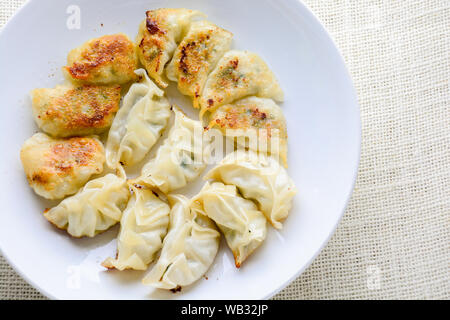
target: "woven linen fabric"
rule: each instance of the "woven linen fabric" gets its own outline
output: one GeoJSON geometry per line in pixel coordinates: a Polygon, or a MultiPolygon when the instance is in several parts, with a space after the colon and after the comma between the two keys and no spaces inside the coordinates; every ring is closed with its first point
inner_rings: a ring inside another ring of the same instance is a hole
{"type": "MultiPolygon", "coordinates": [[[[449,80],[450,70],[450,1],[446,0],[377,0],[304,0],[305,4],[316,14],[331,34],[344,57],[353,79],[360,103],[363,133],[363,142],[359,175],[353,195],[344,217],[331,241],[308,269],[288,287],[277,295],[274,299],[450,299],[450,108],[449,80]]],[[[0,257],[0,299],[44,299],[41,295],[14,272],[4,259],[0,257]]],[[[0,27],[23,4],[24,0],[0,0],[0,27]]]]}

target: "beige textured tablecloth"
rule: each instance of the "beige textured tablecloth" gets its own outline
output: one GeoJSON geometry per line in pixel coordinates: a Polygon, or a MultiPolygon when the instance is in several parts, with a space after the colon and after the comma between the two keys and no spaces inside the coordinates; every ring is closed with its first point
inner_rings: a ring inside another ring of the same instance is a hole
{"type": "MultiPolygon", "coordinates": [[[[331,241],[307,271],[278,295],[275,299],[450,299],[450,99],[449,88],[450,66],[450,0],[304,0],[328,29],[344,56],[353,79],[359,97],[363,127],[363,143],[359,176],[352,199],[344,217],[331,241]]],[[[0,299],[40,299],[44,298],[16,274],[0,256],[0,299]]],[[[0,0],[0,25],[1,27],[25,0],[0,0]]]]}

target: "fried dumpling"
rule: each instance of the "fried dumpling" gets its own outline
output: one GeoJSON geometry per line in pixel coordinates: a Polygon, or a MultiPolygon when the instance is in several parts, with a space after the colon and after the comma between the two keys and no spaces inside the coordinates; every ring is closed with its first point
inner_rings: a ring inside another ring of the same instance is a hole
{"type": "Polygon", "coordinates": [[[34,118],[40,129],[49,134],[55,137],[63,137],[89,135],[102,133],[110,127],[115,114],[119,108],[121,93],[121,85],[106,86],[86,85],[76,85],[69,83],[63,85],[59,85],[54,88],[46,88],[36,89],[31,92],[34,118]]]}
{"type": "Polygon", "coordinates": [[[226,241],[234,256],[236,266],[238,269],[251,253],[262,244],[266,237],[267,233],[267,228],[266,219],[253,202],[243,198],[237,192],[236,186],[232,185],[225,185],[220,182],[215,182],[211,184],[207,182],[201,191],[192,201],[192,209],[196,212],[203,213],[214,221],[225,236],[226,241]]]}
{"type": "Polygon", "coordinates": [[[179,43],[188,30],[193,19],[205,15],[197,11],[180,8],[176,9],[164,8],[152,10],[146,12],[146,19],[140,24],[139,31],[137,38],[137,51],[140,62],[144,66],[151,78],[155,80],[157,84],[163,87],[167,87],[167,83],[162,77],[166,65],[170,60],[179,43]]]}
{"type": "Polygon", "coordinates": [[[275,228],[282,229],[282,223],[287,217],[292,206],[293,198],[297,192],[295,185],[284,168],[280,165],[278,161],[272,157],[240,150],[232,153],[227,156],[212,170],[205,176],[205,180],[212,179],[222,182],[229,185],[235,185],[244,198],[255,201],[258,205],[259,210],[263,212],[267,219],[275,228]]]}
{"type": "Polygon", "coordinates": [[[179,91],[183,94],[193,98],[194,107],[198,108],[198,100],[202,92],[208,76],[224,53],[229,50],[232,40],[233,34],[207,21],[198,21],[191,24],[191,28],[178,47],[170,63],[167,67],[166,72],[168,79],[177,82],[179,91]]]}
{"type": "Polygon", "coordinates": [[[114,225],[119,222],[128,200],[130,193],[125,179],[112,174],[107,175],[90,181],[76,194],[63,200],[60,204],[44,213],[45,218],[58,228],[66,230],[72,236],[77,238],[84,237],[93,237],[98,234],[107,230],[114,225]]]}
{"type": "Polygon", "coordinates": [[[232,138],[237,137],[237,143],[242,147],[247,147],[251,150],[280,157],[282,163],[287,167],[287,131],[285,118],[281,109],[273,100],[264,98],[252,97],[239,100],[234,103],[221,106],[214,112],[210,116],[209,128],[217,128],[226,136],[232,138]]]}
{"type": "Polygon", "coordinates": [[[202,118],[205,112],[212,112],[218,107],[225,104],[231,103],[239,99],[252,95],[265,98],[271,98],[277,101],[283,101],[284,94],[275,76],[261,57],[256,54],[246,51],[230,50],[221,58],[216,67],[208,77],[200,99],[200,117],[202,118]]]}
{"type": "Polygon", "coordinates": [[[120,164],[130,166],[135,164],[143,159],[160,137],[167,124],[171,114],[169,101],[164,96],[164,92],[157,87],[149,78],[144,69],[140,69],[135,72],[141,79],[141,81],[132,85],[124,98],[123,104],[116,116],[111,127],[106,145],[106,153],[107,163],[110,168],[117,169],[120,164]]]}
{"type": "Polygon", "coordinates": [[[129,185],[133,193],[124,212],[120,222],[121,226],[120,231],[118,236],[117,255],[115,259],[111,258],[106,259],[102,264],[105,267],[110,269],[115,268],[119,270],[131,269],[138,270],[146,270],[148,266],[154,259],[157,252],[161,249],[163,239],[166,235],[169,223],[170,206],[160,198],[161,196],[156,192],[133,183],[129,181],[129,185]]]}
{"type": "Polygon", "coordinates": [[[174,106],[175,120],[174,124],[169,133],[168,137],[163,144],[158,150],[156,157],[149,161],[143,168],[140,176],[136,182],[157,188],[163,192],[167,193],[185,186],[200,175],[206,167],[209,154],[210,142],[205,139],[203,133],[204,129],[201,122],[190,119],[180,110],[174,106]]]}
{"type": "Polygon", "coordinates": [[[118,34],[108,35],[93,39],[88,41],[68,54],[67,63],[63,70],[67,78],[72,81],[93,84],[123,84],[136,79],[134,71],[137,67],[138,62],[135,45],[125,34],[119,33],[118,34]]]}
{"type": "Polygon", "coordinates": [[[207,271],[213,262],[219,247],[220,235],[214,224],[210,219],[198,212],[194,212],[190,210],[190,202],[186,197],[179,195],[168,196],[172,206],[170,214],[170,224],[168,233],[164,240],[161,254],[156,264],[153,268],[143,280],[144,284],[163,289],[175,289],[180,287],[189,285],[200,279],[207,271]]]}
{"type": "Polygon", "coordinates": [[[103,170],[103,165],[105,161],[104,149],[102,144],[96,137],[79,137],[67,139],[54,139],[43,133],[37,133],[27,140],[22,147],[20,155],[21,159],[28,182],[37,194],[45,198],[53,200],[64,198],[65,196],[74,194],[89,180],[92,175],[101,173],[103,170]]]}
{"type": "Polygon", "coordinates": [[[267,154],[279,155],[283,163],[287,167],[287,130],[285,117],[280,107],[274,101],[270,99],[252,96],[237,101],[231,104],[222,105],[210,114],[208,129],[215,128],[220,130],[224,136],[236,139],[240,147],[245,147],[249,149],[267,154]]]}

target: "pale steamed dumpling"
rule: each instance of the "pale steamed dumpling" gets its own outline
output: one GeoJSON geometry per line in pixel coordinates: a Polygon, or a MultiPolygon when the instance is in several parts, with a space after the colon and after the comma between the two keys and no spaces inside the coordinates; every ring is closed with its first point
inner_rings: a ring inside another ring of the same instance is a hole
{"type": "Polygon", "coordinates": [[[243,151],[242,150],[231,153],[226,157],[212,170],[205,177],[205,179],[213,179],[227,184],[236,186],[244,197],[255,201],[268,220],[275,228],[282,229],[282,223],[287,217],[292,206],[292,202],[297,190],[294,183],[290,178],[285,170],[275,158],[266,155],[243,151]]]}
{"type": "Polygon", "coordinates": [[[225,185],[220,182],[215,182],[211,184],[206,183],[198,195],[193,199],[192,207],[195,212],[203,213],[215,222],[224,235],[228,245],[232,251],[235,259],[235,264],[238,269],[249,255],[262,244],[266,237],[267,233],[267,226],[265,217],[258,209],[254,203],[241,197],[237,192],[236,186],[232,185],[225,185]]]}
{"type": "Polygon", "coordinates": [[[155,85],[149,78],[144,69],[140,69],[135,72],[141,79],[141,81],[132,85],[124,98],[123,104],[116,116],[111,127],[106,145],[106,155],[107,163],[110,168],[116,169],[120,165],[130,166],[142,160],[150,150],[160,137],[167,124],[171,114],[169,101],[164,96],[164,92],[155,85]]]}
{"type": "Polygon", "coordinates": [[[179,195],[168,196],[172,207],[170,214],[170,223],[169,231],[164,240],[161,254],[156,264],[143,280],[144,284],[163,289],[173,289],[192,284],[203,276],[211,266],[218,251],[219,245],[220,235],[212,221],[208,218],[200,213],[191,211],[190,206],[190,202],[186,197],[179,195]]]}
{"type": "Polygon", "coordinates": [[[157,188],[163,192],[167,193],[185,186],[200,175],[206,167],[209,153],[210,142],[205,140],[203,134],[204,129],[201,122],[190,119],[180,110],[174,106],[173,110],[175,114],[175,122],[169,133],[168,137],[158,150],[156,157],[150,160],[143,168],[140,176],[136,181],[139,183],[157,188]]]}
{"type": "Polygon", "coordinates": [[[128,269],[141,270],[146,270],[148,266],[154,259],[157,252],[161,249],[163,239],[167,232],[169,221],[170,206],[160,198],[163,196],[151,190],[138,185],[130,181],[129,185],[133,193],[124,212],[120,222],[121,226],[117,241],[117,255],[115,259],[111,258],[106,259],[102,264],[104,267],[122,270],[128,269]]]}
{"type": "Polygon", "coordinates": [[[63,200],[60,204],[44,213],[45,218],[58,228],[66,230],[72,236],[77,238],[84,237],[93,237],[99,233],[107,230],[114,225],[119,222],[122,216],[122,212],[125,207],[129,197],[130,193],[125,179],[112,174],[89,181],[78,193],[63,200]]]}

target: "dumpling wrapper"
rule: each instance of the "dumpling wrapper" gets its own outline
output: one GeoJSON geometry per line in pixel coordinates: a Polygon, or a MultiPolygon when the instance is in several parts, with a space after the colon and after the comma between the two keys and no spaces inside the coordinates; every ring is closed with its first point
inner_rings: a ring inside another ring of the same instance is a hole
{"type": "Polygon", "coordinates": [[[249,96],[256,96],[264,98],[271,98],[280,102],[284,100],[284,94],[275,76],[261,57],[254,53],[247,51],[230,50],[221,58],[216,67],[209,75],[200,99],[200,119],[207,112],[212,112],[218,107],[225,104],[231,103],[239,99],[249,96]]]}
{"type": "Polygon", "coordinates": [[[236,186],[232,185],[225,185],[220,182],[214,182],[211,184],[207,182],[200,192],[192,201],[192,209],[196,212],[205,214],[215,222],[224,235],[227,243],[234,256],[236,268],[240,268],[242,264],[248,257],[253,252],[262,244],[266,237],[267,233],[267,226],[266,219],[253,202],[242,198],[237,192],[236,186]]]}
{"type": "Polygon", "coordinates": [[[155,258],[157,252],[161,249],[163,238],[166,236],[169,223],[169,219],[170,207],[157,193],[149,189],[144,188],[130,181],[129,185],[133,193],[124,212],[120,222],[121,226],[120,231],[118,236],[117,255],[115,259],[111,258],[106,259],[102,264],[105,268],[123,270],[127,269],[140,270],[146,270],[148,266],[155,258]]]}
{"type": "Polygon", "coordinates": [[[31,92],[32,100],[32,106],[34,118],[40,129],[49,134],[55,137],[83,136],[103,133],[110,127],[115,115],[119,108],[121,93],[121,85],[106,86],[86,85],[76,85],[69,83],[63,85],[59,85],[54,88],[46,88],[36,89],[31,92]]]}
{"type": "Polygon", "coordinates": [[[133,84],[124,98],[123,104],[116,116],[110,129],[106,146],[106,157],[108,166],[113,169],[117,169],[120,165],[131,166],[141,161],[147,154],[161,136],[162,132],[166,127],[171,114],[169,101],[164,96],[164,92],[155,85],[148,77],[144,69],[139,69],[134,72],[141,78],[141,82],[133,84]]]}
{"type": "Polygon", "coordinates": [[[71,51],[68,55],[67,62],[67,66],[62,69],[67,79],[76,82],[95,84],[124,84],[137,78],[134,72],[138,65],[136,50],[134,43],[124,33],[117,33],[119,34],[107,35],[89,40],[79,47],[71,51]]]}
{"type": "Polygon", "coordinates": [[[160,8],[162,9],[151,10],[146,12],[146,19],[141,23],[136,41],[138,56],[140,61],[147,71],[150,77],[155,80],[158,85],[164,88],[168,86],[163,76],[166,64],[170,61],[177,46],[187,32],[194,18],[199,17],[204,17],[205,15],[198,11],[181,8],[174,9],[168,8],[160,8]]]}
{"type": "Polygon", "coordinates": [[[205,274],[212,264],[218,251],[220,239],[220,235],[214,224],[210,219],[198,212],[191,211],[190,206],[190,201],[185,197],[181,195],[170,195],[169,200],[172,206],[170,214],[170,223],[169,231],[163,242],[163,246],[160,257],[155,265],[142,281],[146,285],[150,285],[156,288],[167,289],[175,289],[183,286],[187,286],[198,280],[205,274]]]}
{"type": "Polygon", "coordinates": [[[100,174],[103,170],[103,165],[105,161],[104,148],[101,142],[95,137],[78,137],[67,139],[55,139],[43,133],[37,133],[27,140],[22,147],[20,155],[24,170],[30,185],[38,195],[51,200],[61,199],[69,195],[75,194],[90,178],[93,174],[100,174]]]}
{"type": "Polygon", "coordinates": [[[122,212],[126,205],[130,195],[129,189],[125,179],[112,174],[107,175],[90,181],[76,194],[63,200],[60,204],[44,213],[45,218],[59,229],[67,230],[70,235],[76,238],[87,237],[93,237],[100,233],[105,231],[120,221],[122,216],[122,212]]]}
{"type": "Polygon", "coordinates": [[[174,190],[184,187],[191,181],[197,178],[206,168],[210,150],[210,141],[205,139],[206,135],[203,135],[204,129],[201,122],[189,118],[180,110],[175,106],[173,110],[175,114],[175,122],[169,133],[168,137],[159,148],[155,158],[151,159],[143,168],[140,177],[136,179],[137,183],[157,188],[166,194],[174,190]]]}
{"type": "Polygon", "coordinates": [[[236,186],[244,198],[255,201],[258,205],[259,210],[263,212],[269,222],[277,229],[282,229],[282,223],[287,217],[292,206],[293,199],[297,192],[296,186],[285,169],[281,166],[277,160],[269,156],[240,150],[232,153],[227,156],[213,169],[205,175],[204,180],[213,179],[227,184],[236,186]]]}
{"type": "Polygon", "coordinates": [[[287,131],[286,120],[280,107],[272,99],[253,97],[249,97],[237,101],[234,103],[221,106],[211,114],[208,128],[214,128],[218,129],[227,137],[236,139],[240,147],[246,147],[251,150],[274,156],[279,156],[281,161],[286,168],[287,166],[287,131]]]}
{"type": "Polygon", "coordinates": [[[204,21],[193,22],[189,31],[176,50],[172,59],[166,69],[166,73],[169,80],[177,82],[179,91],[183,94],[193,98],[193,103],[195,108],[199,108],[198,102],[209,74],[214,68],[220,59],[229,49],[231,45],[233,34],[221,28],[210,22],[204,21]]]}

